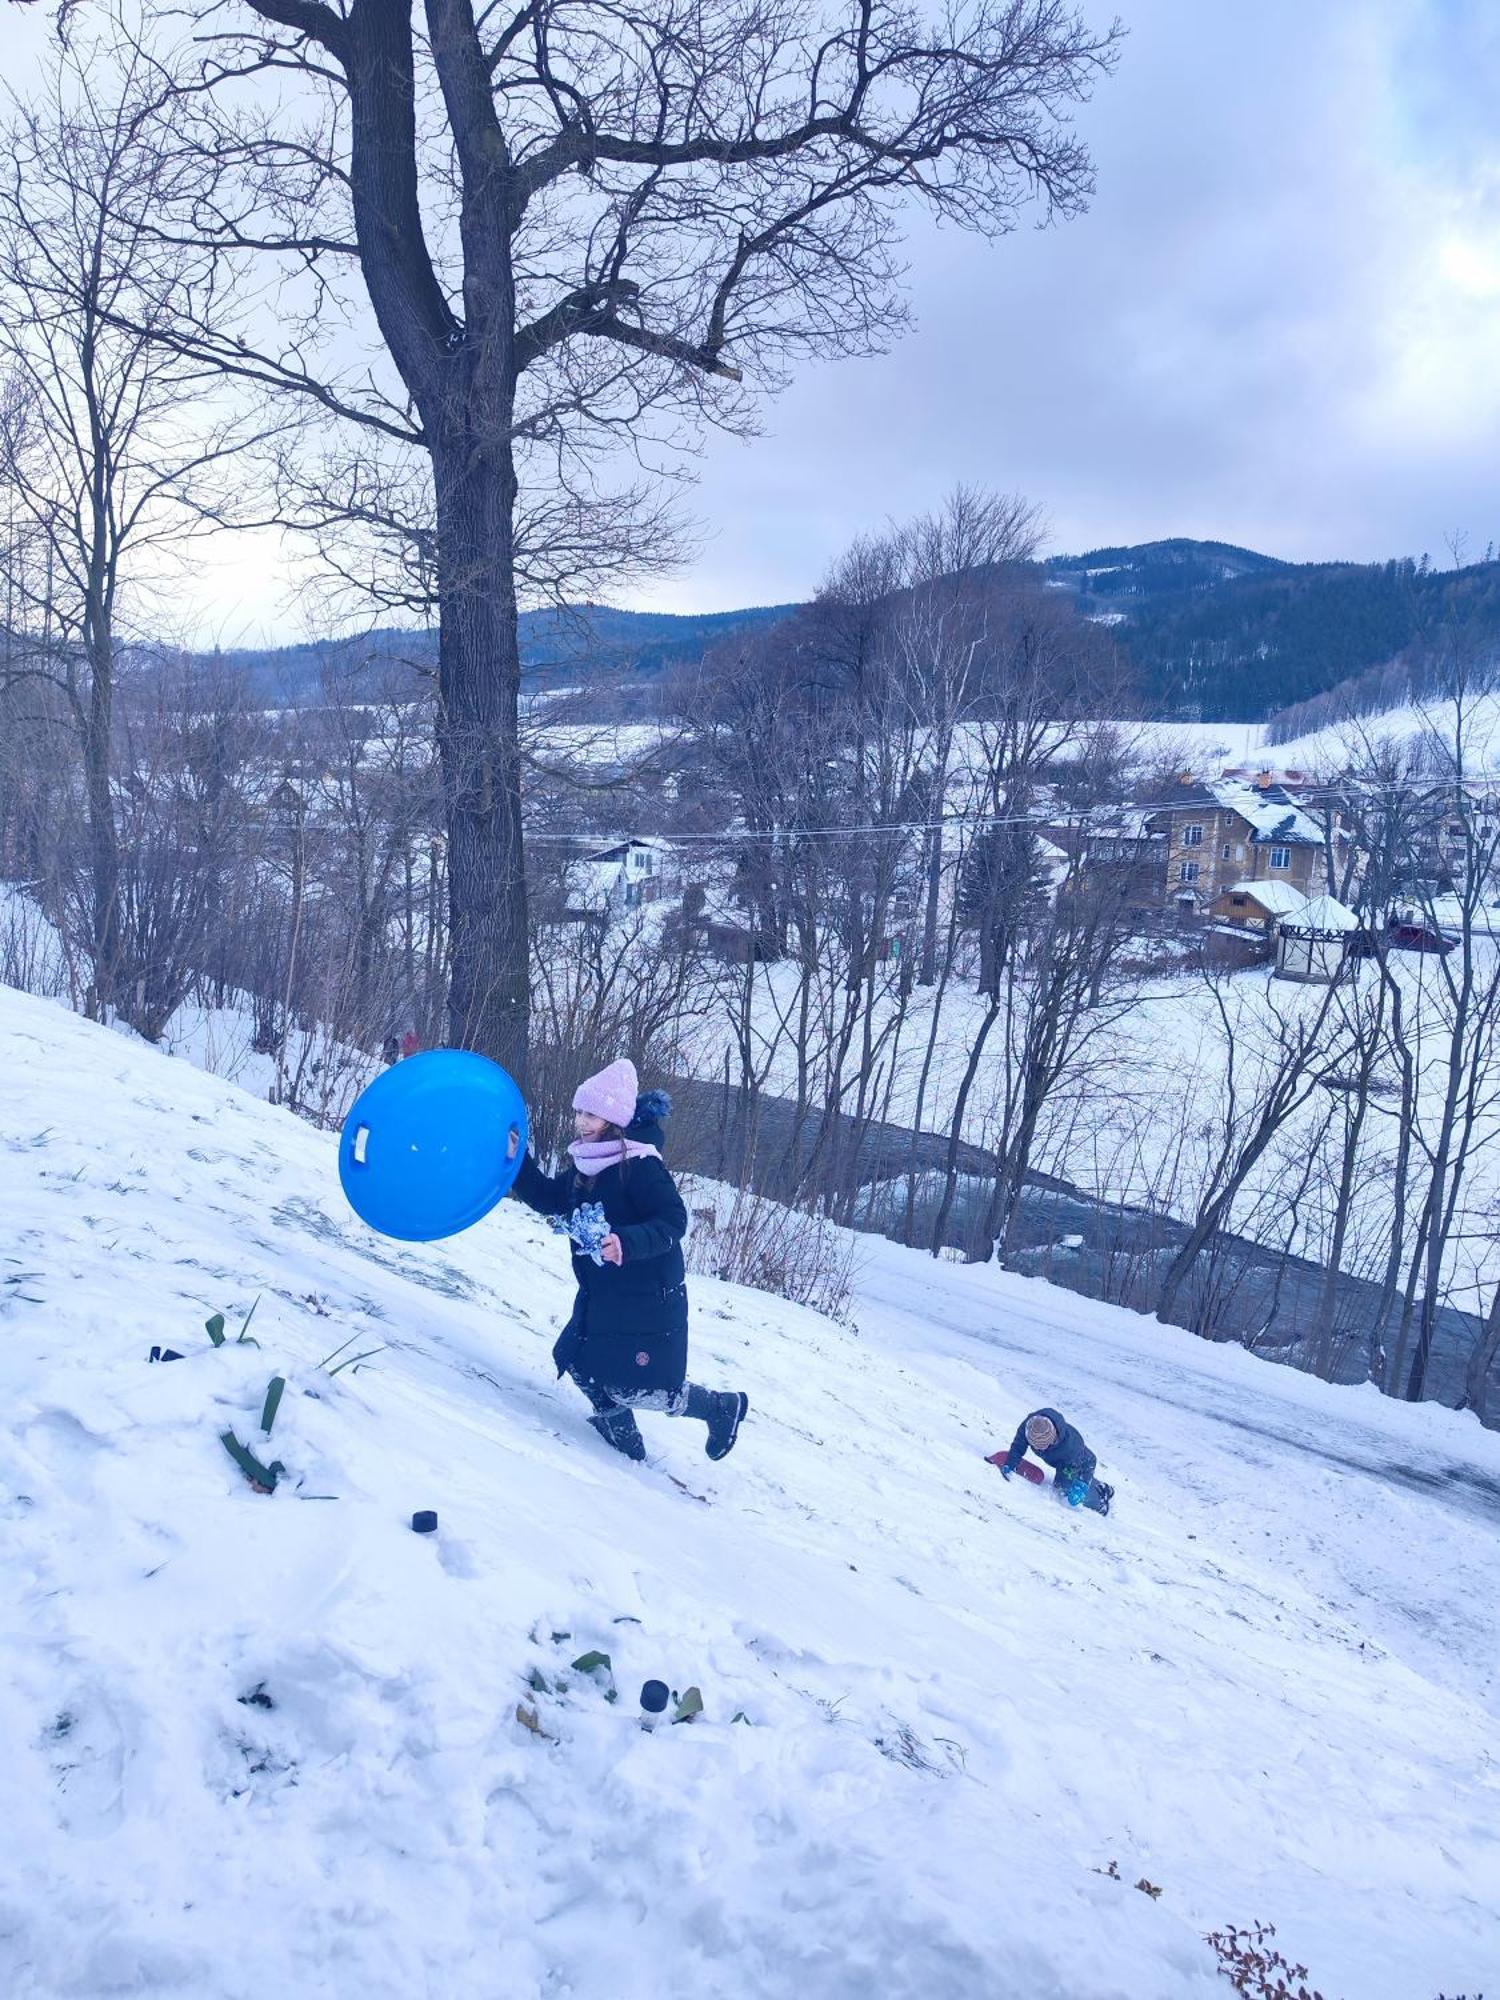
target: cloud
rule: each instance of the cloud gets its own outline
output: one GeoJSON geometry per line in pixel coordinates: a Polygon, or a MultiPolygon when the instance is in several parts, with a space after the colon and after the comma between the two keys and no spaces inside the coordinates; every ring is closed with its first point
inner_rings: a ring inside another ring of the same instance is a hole
{"type": "MultiPolygon", "coordinates": [[[[914,218],[907,249],[917,328],[886,356],[810,369],[769,409],[759,440],[710,440],[693,504],[709,536],[691,574],[656,585],[640,602],[710,609],[803,596],[853,534],[932,505],[959,479],[1024,490],[1049,516],[1054,547],[1072,549],[1179,533],[1239,541],[1297,559],[1441,551],[1444,531],[1462,527],[1478,545],[1500,534],[1495,475],[1500,437],[1500,138],[1500,6],[1480,0],[1123,0],[1128,35],[1118,72],[1077,115],[1098,163],[1098,195],[1084,219],[990,243],[914,218]]],[[[283,564],[265,541],[205,568],[198,592],[205,629],[260,634],[283,564]]],[[[5,33],[40,47],[42,10],[8,9],[5,33]]],[[[300,634],[303,615],[290,609],[272,621],[285,636],[300,634]]],[[[21,44],[8,42],[7,67],[19,78],[21,44]]],[[[1080,1],[1097,20],[1112,4],[1080,1]]]]}
{"type": "Polygon", "coordinates": [[[1073,548],[1180,533],[1242,541],[1288,556],[1369,558],[1439,546],[1443,529],[1462,524],[1481,542],[1496,531],[1494,470],[1500,399],[1492,357],[1500,320],[1499,154],[1491,127],[1500,77],[1500,19],[1486,0],[1336,0],[1202,6],[1200,0],[1137,0],[1119,72],[1079,115],[1098,162],[1098,195],[1087,218],[991,246],[919,225],[909,243],[918,330],[886,358],[812,371],[770,412],[768,435],[751,448],[717,443],[708,451],[698,504],[716,533],[686,595],[705,606],[791,592],[790,553],[808,582],[851,533],[930,504],[959,477],[1023,489],[1048,511],[1055,546],[1073,548]]]}

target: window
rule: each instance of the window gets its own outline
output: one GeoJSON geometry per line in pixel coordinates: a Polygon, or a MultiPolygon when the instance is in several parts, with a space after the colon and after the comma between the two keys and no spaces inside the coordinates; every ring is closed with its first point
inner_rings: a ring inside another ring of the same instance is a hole
{"type": "Polygon", "coordinates": [[[1192,883],[1197,881],[1199,877],[1199,864],[1195,861],[1186,861],[1180,864],[1179,875],[1179,880],[1184,883],[1192,883]]]}
{"type": "Polygon", "coordinates": [[[1226,842],[1222,844],[1221,855],[1222,860],[1227,861],[1231,859],[1232,855],[1231,843],[1226,842]]]}
{"type": "Polygon", "coordinates": [[[1183,828],[1181,843],[1182,847],[1195,847],[1202,844],[1204,828],[1201,824],[1189,824],[1183,828]]]}
{"type": "Polygon", "coordinates": [[[1270,866],[1274,869],[1284,869],[1290,866],[1290,849],[1284,846],[1276,846],[1271,848],[1270,857],[1270,866]]]}
{"type": "Polygon", "coordinates": [[[1231,898],[1232,906],[1236,908],[1243,908],[1247,906],[1248,900],[1247,896],[1240,894],[1233,894],[1231,898]]]}

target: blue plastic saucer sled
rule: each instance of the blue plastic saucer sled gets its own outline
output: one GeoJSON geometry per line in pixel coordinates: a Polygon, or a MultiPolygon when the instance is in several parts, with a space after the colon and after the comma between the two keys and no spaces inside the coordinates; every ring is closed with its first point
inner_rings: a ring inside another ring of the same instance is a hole
{"type": "Polygon", "coordinates": [[[339,1174],[346,1197],[361,1219],[383,1234],[407,1241],[430,1241],[456,1234],[484,1217],[512,1187],[528,1138],[528,1116],[519,1087],[502,1067],[479,1054],[459,1050],[435,1050],[401,1060],[374,1079],[358,1097],[345,1122],[340,1141],[339,1174]]]}

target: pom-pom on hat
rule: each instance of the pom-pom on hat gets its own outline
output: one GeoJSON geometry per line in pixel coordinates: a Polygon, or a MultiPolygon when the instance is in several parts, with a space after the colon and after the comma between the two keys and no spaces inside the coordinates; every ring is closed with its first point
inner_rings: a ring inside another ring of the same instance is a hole
{"type": "Polygon", "coordinates": [[[637,1072],[630,1059],[620,1059],[584,1081],[573,1095],[572,1108],[623,1128],[631,1122],[635,1114],[638,1092],[637,1072]]]}
{"type": "Polygon", "coordinates": [[[1031,1417],[1025,1425],[1025,1434],[1027,1442],[1033,1450],[1044,1451],[1048,1449],[1056,1442],[1058,1435],[1057,1428],[1049,1418],[1039,1414],[1031,1417]]]}
{"type": "Polygon", "coordinates": [[[670,1114],[672,1107],[672,1099],[666,1091],[661,1089],[653,1089],[639,1094],[631,1123],[632,1129],[662,1124],[670,1114]]]}

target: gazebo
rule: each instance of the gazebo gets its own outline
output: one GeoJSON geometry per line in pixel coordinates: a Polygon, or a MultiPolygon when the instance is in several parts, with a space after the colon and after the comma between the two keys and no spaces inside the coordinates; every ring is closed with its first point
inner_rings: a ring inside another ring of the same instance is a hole
{"type": "Polygon", "coordinates": [[[1329,894],[1308,900],[1302,908],[1278,922],[1275,976],[1308,983],[1331,983],[1337,976],[1347,958],[1351,941],[1361,926],[1357,915],[1329,894]]]}

